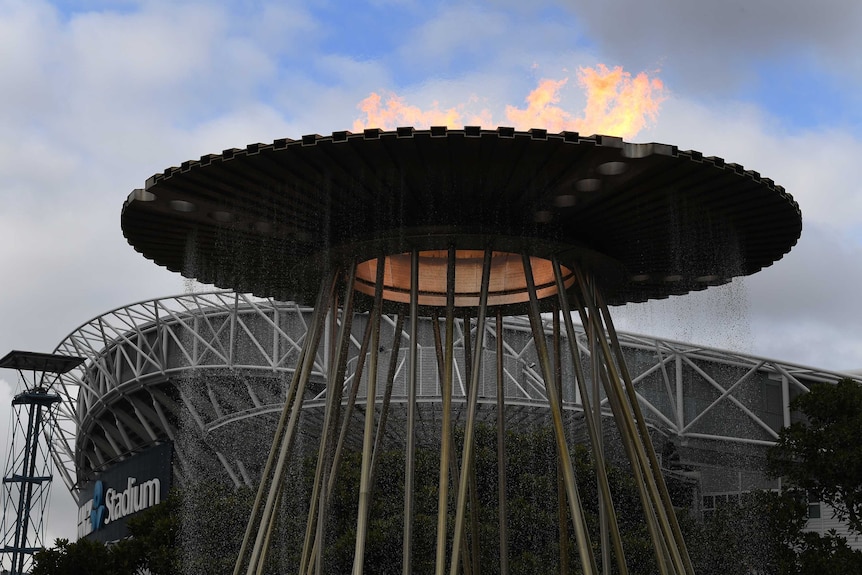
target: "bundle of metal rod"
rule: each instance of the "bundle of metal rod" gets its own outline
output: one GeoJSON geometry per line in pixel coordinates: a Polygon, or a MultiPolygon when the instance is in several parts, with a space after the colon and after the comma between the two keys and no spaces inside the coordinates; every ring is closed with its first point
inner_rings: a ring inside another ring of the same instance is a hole
{"type": "MultiPolygon", "coordinates": [[[[529,314],[538,370],[525,369],[536,392],[546,396],[557,455],[560,569],[568,569],[569,521],[582,572],[628,571],[605,465],[602,420],[612,414],[637,487],[661,574],[690,574],[691,568],[632,381],[625,366],[607,306],[680,295],[724,284],[775,263],[794,245],[801,233],[801,210],[790,194],[770,179],[721,158],[658,143],[633,143],[602,135],[467,126],[462,129],[447,128],[343,131],[230,149],[159,172],[127,197],[122,214],[122,230],[132,246],[156,263],[202,282],[306,305],[316,300],[315,314],[290,386],[234,573],[262,573],[276,527],[283,486],[298,435],[317,445],[314,476],[302,530],[301,575],[323,571],[330,507],[347,452],[360,448],[353,572],[362,573],[384,439],[397,436],[405,455],[403,573],[412,573],[413,545],[419,537],[435,539],[435,573],[479,573],[478,500],[474,437],[477,419],[492,417],[478,406],[478,383],[490,383],[481,374],[486,331],[500,341],[502,315],[529,314]],[[573,469],[561,413],[563,397],[580,404],[597,475],[601,557],[594,557],[579,484],[573,469]],[[435,535],[414,533],[417,443],[420,438],[439,450],[435,535]],[[405,419],[391,413],[395,364],[379,370],[382,324],[396,326],[392,350],[406,344],[410,367],[405,419]],[[431,320],[436,349],[436,375],[419,367],[416,324],[420,315],[431,320]],[[326,411],[311,433],[300,429],[308,389],[322,390],[326,411]],[[348,374],[347,338],[352,338],[353,307],[368,315],[357,363],[348,374]],[[580,357],[571,322],[577,312],[587,334],[589,364],[580,357]],[[434,407],[417,406],[417,388],[436,378],[434,407]],[[455,324],[463,318],[468,326],[462,338],[464,357],[455,357],[455,324]],[[325,381],[309,382],[311,365],[325,366],[325,381]],[[496,313],[497,333],[486,325],[488,312],[496,313]],[[554,314],[548,335],[541,314],[554,314]],[[456,391],[454,371],[468,375],[456,391]],[[409,317],[409,337],[401,332],[409,317]],[[433,411],[433,423],[421,418],[433,411]]],[[[505,394],[501,390],[504,369],[498,365],[497,420],[500,572],[508,572],[505,394]]]]}
{"type": "MultiPolygon", "coordinates": [[[[571,522],[581,569],[586,574],[610,573],[612,561],[620,574],[629,572],[603,454],[601,420],[604,403],[610,407],[637,486],[660,573],[670,575],[691,575],[693,570],[623,357],[607,308],[594,279],[587,270],[563,268],[555,258],[552,262],[555,308],[552,318],[552,352],[548,347],[530,255],[522,254],[529,317],[550,414],[558,459],[561,571],[568,571],[568,516],[571,522]],[[582,502],[582,489],[575,474],[561,406],[563,395],[577,397],[581,403],[596,471],[600,505],[600,562],[595,558],[582,502]],[[588,378],[577,346],[572,317],[577,312],[588,336],[592,381],[588,378]],[[563,378],[561,365],[564,354],[573,367],[573,377],[563,378]],[[573,273],[576,281],[566,283],[573,273]]],[[[374,298],[351,383],[345,381],[348,343],[351,333],[357,278],[357,262],[332,271],[322,282],[313,320],[291,385],[234,572],[255,575],[263,573],[277,519],[276,508],[284,490],[287,465],[295,441],[305,385],[328,317],[335,337],[330,357],[324,420],[319,439],[298,572],[303,575],[323,573],[327,515],[362,380],[366,382],[353,573],[363,573],[372,499],[389,495],[375,490],[375,476],[383,448],[398,354],[404,334],[405,317],[409,318],[406,428],[403,432],[405,457],[402,567],[405,574],[413,573],[416,425],[418,372],[417,337],[420,308],[420,254],[414,249],[410,254],[409,301],[397,314],[389,364],[385,372],[378,366],[387,268],[383,255],[376,260],[374,298]],[[338,283],[344,288],[340,309],[336,297],[338,283]]],[[[439,432],[438,499],[435,573],[478,573],[480,569],[475,459],[475,435],[485,333],[496,335],[497,458],[500,573],[508,573],[508,527],[506,485],[505,414],[502,363],[502,308],[488,305],[494,253],[490,248],[483,251],[477,306],[465,306],[468,327],[475,320],[475,338],[470,342],[470,329],[465,329],[464,360],[468,383],[460,456],[454,452],[452,408],[458,253],[453,246],[446,253],[446,302],[434,320],[442,414],[439,432]],[[496,317],[495,327],[488,320],[489,311],[496,317]]]]}
{"type": "MultiPolygon", "coordinates": [[[[580,270],[576,270],[578,280],[573,291],[577,310],[590,340],[591,356],[597,361],[593,370],[594,384],[601,380],[616,423],[639,490],[648,529],[656,551],[658,564],[661,573],[693,574],[693,569],[653,447],[635,389],[628,372],[608,309],[594,280],[580,270]]],[[[610,494],[603,488],[601,495],[614,538],[618,558],[622,556],[618,530],[610,501],[610,494]]],[[[571,316],[566,305],[566,298],[560,298],[568,329],[570,329],[571,316]]],[[[601,454],[601,448],[594,448],[601,435],[590,433],[595,453],[601,454]]],[[[561,277],[558,262],[554,262],[557,278],[561,277]]],[[[593,420],[588,425],[591,429],[598,418],[588,418],[593,420]]],[[[600,485],[606,486],[606,479],[599,477],[600,485]]],[[[578,379],[583,378],[582,372],[578,368],[578,379]]],[[[585,414],[591,411],[585,402],[585,414]]],[[[586,394],[582,392],[582,401],[587,401],[586,394]]],[[[627,572],[621,563],[620,572],[627,572]]],[[[604,467],[597,464],[597,470],[604,467]]],[[[577,353],[572,355],[577,361],[577,353]]]]}

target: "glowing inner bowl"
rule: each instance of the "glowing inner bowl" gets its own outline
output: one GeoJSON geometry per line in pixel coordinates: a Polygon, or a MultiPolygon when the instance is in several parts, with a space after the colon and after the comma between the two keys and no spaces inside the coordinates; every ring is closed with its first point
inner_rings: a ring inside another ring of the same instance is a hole
{"type": "MultiPolygon", "coordinates": [[[[523,303],[529,300],[525,271],[521,254],[494,251],[492,255],[490,272],[488,306],[507,305],[523,303]]],[[[425,306],[437,306],[442,307],[446,305],[448,252],[444,250],[419,251],[419,304],[425,306]]],[[[455,250],[455,265],[454,305],[458,307],[477,306],[479,302],[482,276],[483,252],[479,250],[455,250]]],[[[383,299],[390,301],[409,303],[410,293],[410,253],[385,256],[384,260],[383,299]]],[[[530,261],[538,299],[558,294],[551,261],[531,256],[530,261]]],[[[378,258],[365,261],[358,265],[356,290],[373,297],[377,274],[378,258]]],[[[574,272],[570,269],[561,265],[564,287],[569,288],[575,281],[574,272]]]]}

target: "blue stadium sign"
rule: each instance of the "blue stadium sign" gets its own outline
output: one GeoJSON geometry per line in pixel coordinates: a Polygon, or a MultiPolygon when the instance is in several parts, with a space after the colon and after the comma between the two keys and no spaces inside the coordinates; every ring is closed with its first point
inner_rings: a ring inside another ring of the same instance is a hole
{"type": "Polygon", "coordinates": [[[150,449],[118,464],[102,473],[82,489],[81,502],[78,514],[78,538],[85,537],[103,541],[111,541],[121,539],[127,535],[125,519],[156,505],[166,498],[170,487],[172,446],[166,443],[150,449]]]}

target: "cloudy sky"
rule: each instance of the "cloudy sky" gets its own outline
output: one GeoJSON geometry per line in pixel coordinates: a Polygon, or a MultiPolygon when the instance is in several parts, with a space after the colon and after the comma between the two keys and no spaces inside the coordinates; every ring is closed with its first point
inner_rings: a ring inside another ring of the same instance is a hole
{"type": "MultiPolygon", "coordinates": [[[[745,165],[783,185],[801,205],[805,227],[798,245],[782,260],[753,277],[695,295],[616,311],[620,328],[750,353],[831,370],[862,368],[862,309],[857,294],[862,278],[862,196],[855,171],[862,156],[862,33],[862,3],[851,0],[727,0],[720,2],[605,0],[463,2],[414,0],[326,1],[80,1],[0,0],[0,347],[0,355],[11,349],[50,351],[81,323],[114,307],[144,299],[183,292],[190,284],[144,259],[125,243],[118,222],[123,199],[154,173],[189,159],[250,143],[351,128],[364,114],[357,106],[371,94],[394,95],[418,109],[477,110],[505,126],[506,106],[525,107],[525,98],[544,80],[562,81],[556,105],[578,118],[587,103],[578,70],[602,65],[661,80],[664,98],[654,119],[630,140],[666,142],[745,165]]],[[[75,526],[69,497],[58,483],[48,537],[73,536],[75,526]]],[[[13,372],[0,373],[0,414],[4,415],[17,383],[13,372]]]]}

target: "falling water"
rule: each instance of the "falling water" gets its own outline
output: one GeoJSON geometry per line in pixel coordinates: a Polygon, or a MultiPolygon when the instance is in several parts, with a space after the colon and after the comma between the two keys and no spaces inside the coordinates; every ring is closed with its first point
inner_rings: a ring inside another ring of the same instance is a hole
{"type": "Polygon", "coordinates": [[[755,346],[751,330],[749,298],[745,277],[738,277],[728,284],[711,287],[704,291],[690,293],[682,296],[627,305],[612,309],[615,326],[622,331],[723,349],[751,353],[755,346]]]}

